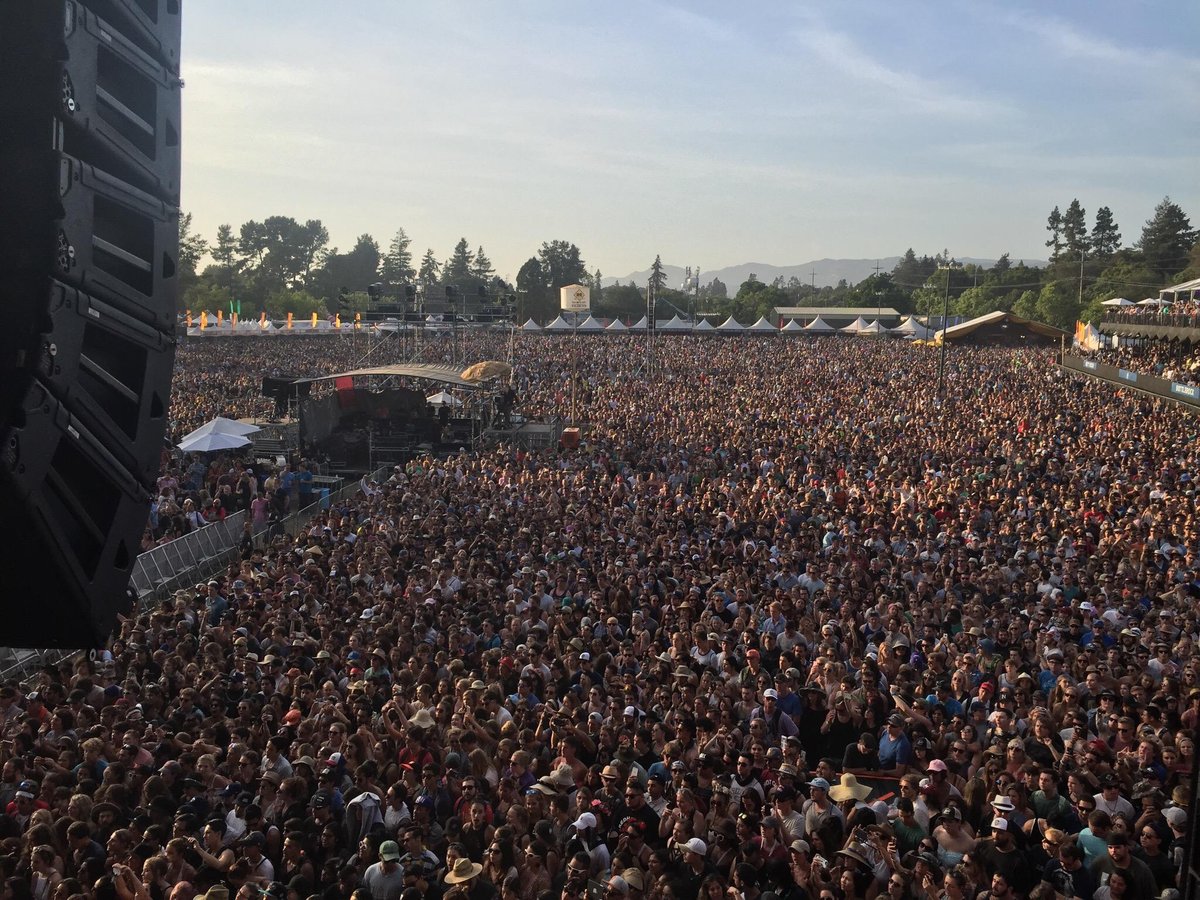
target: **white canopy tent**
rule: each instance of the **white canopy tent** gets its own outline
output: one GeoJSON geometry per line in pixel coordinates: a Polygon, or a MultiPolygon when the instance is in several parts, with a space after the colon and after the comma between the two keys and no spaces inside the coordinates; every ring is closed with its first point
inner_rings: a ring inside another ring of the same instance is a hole
{"type": "Polygon", "coordinates": [[[879,337],[888,335],[888,330],[876,320],[865,325],[855,333],[859,336],[870,337],[879,337]]]}
{"type": "Polygon", "coordinates": [[[239,449],[251,444],[250,438],[246,436],[217,432],[187,437],[176,446],[184,452],[213,452],[222,450],[239,449]]]}
{"type": "Polygon", "coordinates": [[[539,332],[543,329],[530,317],[521,327],[522,332],[539,332]]]}
{"type": "Polygon", "coordinates": [[[618,318],[614,318],[610,323],[605,330],[612,333],[625,332],[630,329],[618,318]]]}
{"type": "Polygon", "coordinates": [[[735,319],[733,315],[730,315],[727,320],[717,327],[715,330],[726,333],[740,333],[746,329],[735,319]]]}
{"type": "Polygon", "coordinates": [[[804,330],[811,333],[833,333],[836,329],[823,320],[820,316],[819,316],[804,326],[804,330]]]}
{"type": "Polygon", "coordinates": [[[677,314],[665,323],[658,326],[658,330],[666,332],[682,332],[691,330],[690,324],[681,319],[677,314]]]}
{"type": "Polygon", "coordinates": [[[600,332],[604,330],[603,324],[593,316],[589,315],[586,319],[577,326],[577,331],[592,332],[600,332]]]}
{"type": "Polygon", "coordinates": [[[889,331],[893,334],[918,339],[928,339],[933,336],[934,331],[928,328],[912,316],[908,316],[900,325],[889,331]]]}
{"type": "Polygon", "coordinates": [[[853,322],[846,326],[839,329],[842,333],[855,334],[867,326],[867,322],[863,317],[859,316],[853,322]]]}
{"type": "Polygon", "coordinates": [[[426,397],[426,402],[434,406],[446,406],[457,407],[462,405],[462,401],[447,392],[443,390],[426,397]]]}
{"type": "Polygon", "coordinates": [[[572,326],[560,315],[544,328],[545,331],[556,332],[566,332],[572,330],[572,326]]]}
{"type": "Polygon", "coordinates": [[[1171,301],[1161,298],[1145,298],[1137,303],[1138,306],[1153,307],[1161,307],[1170,305],[1171,301]]]}
{"type": "Polygon", "coordinates": [[[794,319],[789,319],[787,323],[780,329],[781,332],[788,333],[800,333],[804,331],[804,326],[802,326],[794,319]]]}
{"type": "Polygon", "coordinates": [[[1134,302],[1126,298],[1121,297],[1117,297],[1102,302],[1101,305],[1107,307],[1128,307],[1137,305],[1134,302]]]}
{"type": "Polygon", "coordinates": [[[648,326],[648,321],[646,316],[643,316],[640,320],[633,325],[629,327],[629,330],[636,331],[646,331],[648,326]]]}
{"type": "Polygon", "coordinates": [[[702,318],[697,321],[693,327],[693,333],[705,333],[714,331],[715,327],[705,319],[702,318]]]}
{"type": "Polygon", "coordinates": [[[758,320],[746,329],[749,332],[764,334],[768,333],[775,334],[778,330],[765,316],[761,316],[758,320]]]}
{"type": "Polygon", "coordinates": [[[185,442],[205,435],[216,434],[234,435],[240,437],[256,433],[262,429],[258,426],[223,417],[216,417],[183,437],[180,442],[185,442]]]}

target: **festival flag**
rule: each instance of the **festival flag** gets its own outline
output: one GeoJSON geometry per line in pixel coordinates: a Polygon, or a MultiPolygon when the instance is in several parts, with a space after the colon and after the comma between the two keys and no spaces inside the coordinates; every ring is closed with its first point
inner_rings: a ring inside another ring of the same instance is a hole
{"type": "Polygon", "coordinates": [[[220,327],[223,325],[223,311],[218,307],[217,314],[217,326],[220,327]]]}
{"type": "Polygon", "coordinates": [[[187,328],[191,330],[193,323],[193,319],[191,311],[187,309],[186,314],[186,320],[187,328]]]}
{"type": "Polygon", "coordinates": [[[288,311],[287,316],[287,329],[290,330],[293,328],[293,313],[288,311]]]}
{"type": "Polygon", "coordinates": [[[239,314],[235,310],[231,315],[231,324],[232,328],[236,329],[238,324],[239,314]]]}
{"type": "Polygon", "coordinates": [[[340,329],[341,325],[340,312],[335,314],[335,318],[334,325],[335,329],[340,329]]]}
{"type": "Polygon", "coordinates": [[[355,316],[355,329],[361,329],[361,313],[356,311],[355,316]]]}
{"type": "Polygon", "coordinates": [[[239,318],[241,318],[242,312],[241,302],[239,297],[236,306],[236,312],[239,318]]]}
{"type": "Polygon", "coordinates": [[[261,311],[259,323],[260,327],[265,329],[267,326],[267,320],[265,310],[261,311]]]}
{"type": "Polygon", "coordinates": [[[315,330],[317,328],[318,316],[317,312],[314,311],[311,316],[311,328],[315,330]]]}
{"type": "Polygon", "coordinates": [[[208,324],[208,315],[206,311],[202,311],[200,319],[200,327],[202,331],[206,329],[208,324]]]}

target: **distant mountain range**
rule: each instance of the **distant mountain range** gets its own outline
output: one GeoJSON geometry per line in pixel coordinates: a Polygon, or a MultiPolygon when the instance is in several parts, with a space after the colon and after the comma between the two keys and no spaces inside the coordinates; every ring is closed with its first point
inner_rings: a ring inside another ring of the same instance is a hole
{"type": "MultiPolygon", "coordinates": [[[[761,281],[769,284],[781,276],[786,283],[793,275],[804,284],[815,282],[818,287],[835,285],[844,278],[851,286],[874,274],[877,265],[880,272],[890,272],[901,259],[897,255],[875,259],[822,259],[795,265],[779,266],[763,263],[749,263],[708,271],[701,270],[699,279],[702,287],[706,285],[717,277],[728,287],[731,296],[752,273],[761,281]]],[[[627,284],[632,281],[639,286],[646,286],[651,270],[646,269],[618,278],[603,277],[602,282],[605,287],[616,283],[627,284]]],[[[685,271],[682,266],[664,265],[669,288],[678,289],[683,285],[685,271]]],[[[994,265],[995,259],[957,257],[959,263],[969,263],[987,267],[994,265]]],[[[1023,260],[1029,266],[1045,266],[1047,262],[1040,260],[1023,260]]]]}

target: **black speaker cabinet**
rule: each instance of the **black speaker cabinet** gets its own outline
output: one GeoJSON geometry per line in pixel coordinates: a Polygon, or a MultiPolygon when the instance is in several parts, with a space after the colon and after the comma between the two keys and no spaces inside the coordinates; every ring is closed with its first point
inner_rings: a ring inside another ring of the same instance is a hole
{"type": "Polygon", "coordinates": [[[129,576],[139,550],[163,448],[175,344],[180,162],[179,0],[9,0],[0,4],[0,283],[0,568],[0,646],[86,648],[102,644],[130,603],[129,576]]]}

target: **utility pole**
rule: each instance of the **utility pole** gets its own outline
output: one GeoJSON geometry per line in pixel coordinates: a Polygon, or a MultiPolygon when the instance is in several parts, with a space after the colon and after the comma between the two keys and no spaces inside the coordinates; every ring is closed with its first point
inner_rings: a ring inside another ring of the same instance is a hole
{"type": "Polygon", "coordinates": [[[1082,310],[1083,293],[1084,269],[1085,253],[1081,248],[1078,296],[1078,304],[1081,312],[1082,310]]]}
{"type": "MultiPolygon", "coordinates": [[[[877,309],[876,324],[880,324],[881,312],[881,292],[877,281],[876,282],[874,291],[877,301],[877,309]]],[[[881,268],[878,259],[874,268],[874,272],[877,280],[881,268]]]]}

